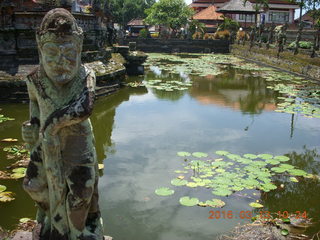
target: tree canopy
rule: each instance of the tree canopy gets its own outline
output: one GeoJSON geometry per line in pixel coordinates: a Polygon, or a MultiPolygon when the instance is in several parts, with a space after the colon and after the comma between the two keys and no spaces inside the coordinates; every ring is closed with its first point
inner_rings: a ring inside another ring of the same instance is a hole
{"type": "Polygon", "coordinates": [[[110,0],[108,1],[109,7],[111,12],[114,17],[115,22],[117,22],[123,26],[125,26],[131,19],[138,18],[145,18],[146,14],[144,13],[145,9],[150,8],[155,2],[155,0],[110,0]]]}
{"type": "Polygon", "coordinates": [[[187,24],[188,20],[194,13],[192,9],[188,7],[184,0],[160,0],[151,6],[153,7],[146,10],[147,18],[145,19],[146,23],[157,25],[164,25],[174,30],[175,31],[186,24],[187,24]]]}

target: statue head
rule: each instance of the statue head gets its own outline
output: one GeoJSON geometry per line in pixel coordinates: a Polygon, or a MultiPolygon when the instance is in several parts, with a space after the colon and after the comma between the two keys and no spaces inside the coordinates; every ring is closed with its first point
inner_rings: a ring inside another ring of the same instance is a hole
{"type": "Polygon", "coordinates": [[[75,78],[79,70],[81,63],[81,55],[83,39],[83,31],[77,24],[75,19],[70,12],[62,8],[57,8],[48,12],[43,19],[41,25],[37,31],[36,36],[39,52],[40,65],[50,80],[56,85],[63,85],[75,78]]]}

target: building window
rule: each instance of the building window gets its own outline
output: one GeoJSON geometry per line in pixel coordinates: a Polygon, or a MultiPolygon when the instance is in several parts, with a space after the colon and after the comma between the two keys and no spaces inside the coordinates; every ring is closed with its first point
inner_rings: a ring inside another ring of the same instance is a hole
{"type": "Polygon", "coordinates": [[[269,12],[269,22],[282,23],[289,22],[289,12],[269,12]]]}
{"type": "Polygon", "coordinates": [[[254,22],[254,15],[250,14],[251,15],[239,14],[239,21],[245,21],[246,19],[246,22],[254,22]]]}

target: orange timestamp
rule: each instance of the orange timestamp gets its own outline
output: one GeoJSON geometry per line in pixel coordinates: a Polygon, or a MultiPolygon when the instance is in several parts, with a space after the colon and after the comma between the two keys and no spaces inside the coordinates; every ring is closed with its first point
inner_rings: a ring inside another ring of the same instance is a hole
{"type": "Polygon", "coordinates": [[[208,219],[251,219],[253,214],[252,211],[231,211],[233,210],[223,211],[217,210],[215,211],[211,210],[210,212],[209,210],[209,215],[208,219]]]}
{"type": "MultiPolygon", "coordinates": [[[[209,210],[209,215],[208,219],[253,219],[251,218],[257,215],[257,212],[254,216],[252,211],[234,211],[230,210],[226,211],[217,210],[215,211],[211,210],[210,212],[209,210]]],[[[301,219],[303,218],[307,219],[307,212],[305,211],[296,211],[292,213],[290,213],[287,211],[279,211],[274,213],[272,213],[276,215],[280,218],[286,218],[293,217],[297,219],[301,219]]],[[[258,216],[259,218],[264,219],[273,219],[272,215],[270,211],[259,211],[258,216]]]]}
{"type": "MultiPolygon", "coordinates": [[[[286,219],[287,218],[292,217],[296,219],[307,219],[307,211],[297,211],[290,213],[288,212],[290,211],[279,211],[274,213],[280,218],[286,219]]],[[[271,219],[273,218],[270,212],[268,211],[260,211],[259,213],[259,217],[263,219],[271,219]]]]}

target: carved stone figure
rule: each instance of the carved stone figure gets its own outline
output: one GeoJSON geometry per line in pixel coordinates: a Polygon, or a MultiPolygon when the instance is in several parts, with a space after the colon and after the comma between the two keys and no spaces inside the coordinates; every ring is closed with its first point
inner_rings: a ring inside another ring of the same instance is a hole
{"type": "MultiPolygon", "coordinates": [[[[95,97],[95,76],[93,72],[81,64],[81,56],[83,37],[82,29],[77,24],[73,16],[66,9],[56,8],[46,14],[36,34],[40,64],[26,79],[30,101],[30,120],[24,123],[22,127],[22,136],[27,143],[31,153],[31,158],[23,184],[24,188],[36,203],[38,207],[37,220],[40,226],[39,239],[48,240],[103,240],[101,218],[98,203],[98,169],[92,127],[89,118],[92,111],[95,97]]],[[[35,233],[32,239],[38,239],[35,233]]]]}

